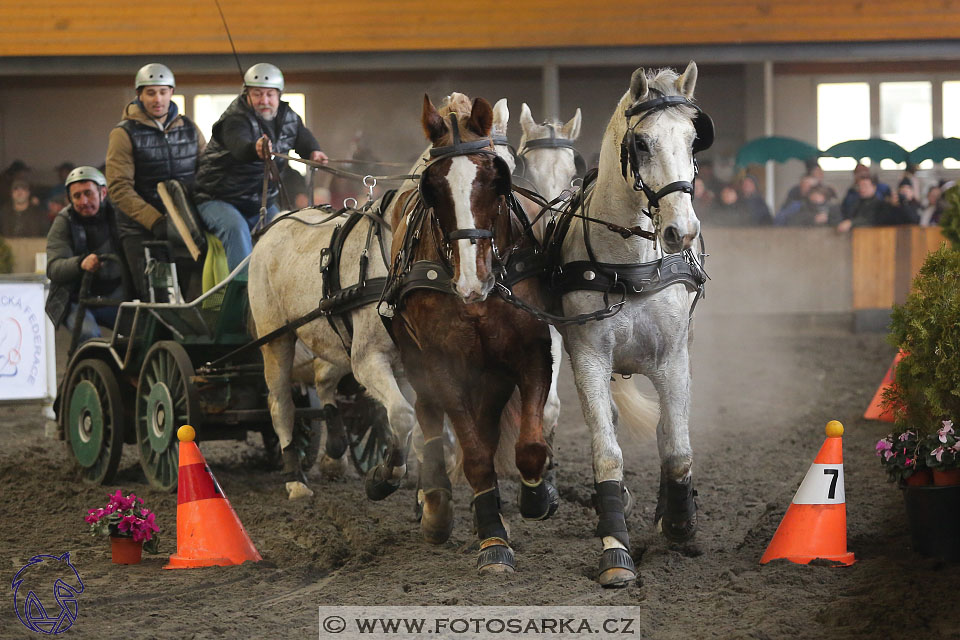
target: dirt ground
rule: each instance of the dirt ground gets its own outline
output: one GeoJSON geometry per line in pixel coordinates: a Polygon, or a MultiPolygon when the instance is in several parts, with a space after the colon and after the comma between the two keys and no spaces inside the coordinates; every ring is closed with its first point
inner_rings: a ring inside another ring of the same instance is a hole
{"type": "MultiPolygon", "coordinates": [[[[960,638],[956,608],[960,567],[922,558],[911,552],[901,493],[886,481],[872,447],[888,426],[859,418],[894,355],[881,334],[853,334],[834,322],[798,323],[744,316],[732,318],[703,316],[698,320],[694,358],[694,413],[691,428],[701,520],[696,543],[673,549],[652,528],[659,464],[653,443],[625,443],[626,480],[637,501],[628,523],[641,580],[624,590],[603,590],[594,582],[600,546],[592,534],[597,519],[589,505],[592,482],[587,435],[567,364],[562,377],[563,412],[558,435],[560,511],[546,523],[523,523],[513,503],[518,484],[509,478],[501,481],[519,569],[513,576],[477,576],[467,487],[456,487],[457,519],[451,540],[436,548],[422,542],[413,515],[414,489],[405,487],[380,504],[366,501],[360,479],[351,470],[345,482],[324,481],[315,471],[311,476],[316,495],[307,501],[287,502],[277,473],[266,470],[257,435],[244,443],[206,443],[205,456],[265,561],[255,565],[182,571],[159,570],[175,547],[176,496],[151,490],[144,482],[132,447],[127,447],[115,486],[99,487],[80,483],[61,442],[44,437],[44,423],[36,408],[4,407],[0,438],[0,565],[8,579],[34,554],[69,552],[85,586],[69,637],[200,638],[215,637],[286,638],[317,637],[320,605],[607,605],[640,607],[636,638],[960,638]],[[757,563],[824,438],[823,425],[832,418],[843,421],[849,547],[859,562],[848,568],[757,563]],[[82,516],[117,488],[138,493],[157,513],[162,532],[161,553],[135,566],[112,565],[107,540],[89,536],[82,516]]],[[[10,590],[0,601],[0,638],[34,636],[16,620],[10,590]]]]}

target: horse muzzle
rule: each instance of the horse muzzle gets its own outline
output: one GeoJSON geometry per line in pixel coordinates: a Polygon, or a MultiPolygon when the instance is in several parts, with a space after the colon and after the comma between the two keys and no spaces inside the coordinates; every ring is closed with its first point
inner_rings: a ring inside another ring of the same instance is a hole
{"type": "Polygon", "coordinates": [[[678,253],[684,250],[692,247],[699,234],[699,224],[693,225],[684,225],[670,224],[663,229],[661,238],[664,249],[668,254],[678,253]]]}

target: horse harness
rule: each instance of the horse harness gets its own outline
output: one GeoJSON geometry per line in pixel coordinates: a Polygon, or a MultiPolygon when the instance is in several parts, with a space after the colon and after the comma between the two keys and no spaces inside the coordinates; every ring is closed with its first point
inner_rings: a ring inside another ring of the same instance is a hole
{"type": "MultiPolygon", "coordinates": [[[[385,321],[394,317],[396,309],[401,307],[406,296],[416,290],[429,290],[449,294],[455,293],[452,268],[453,242],[466,239],[474,244],[481,239],[490,239],[493,245],[497,284],[508,287],[527,278],[538,276],[543,270],[542,252],[524,212],[512,192],[504,195],[509,222],[513,227],[520,226],[520,238],[501,254],[494,240],[494,231],[486,229],[458,229],[438,237],[434,206],[423,189],[425,180],[421,179],[418,191],[404,203],[401,213],[407,220],[407,228],[392,266],[378,309],[385,321]],[[414,260],[413,256],[421,239],[427,233],[433,233],[440,255],[440,260],[414,260]]],[[[499,138],[489,138],[468,142],[461,141],[456,115],[450,114],[450,121],[453,140],[449,146],[430,148],[430,159],[420,175],[425,176],[433,164],[443,159],[469,155],[491,155],[495,163],[504,162],[492,149],[492,144],[504,144],[499,138]]],[[[505,206],[501,201],[499,214],[505,206]]]]}

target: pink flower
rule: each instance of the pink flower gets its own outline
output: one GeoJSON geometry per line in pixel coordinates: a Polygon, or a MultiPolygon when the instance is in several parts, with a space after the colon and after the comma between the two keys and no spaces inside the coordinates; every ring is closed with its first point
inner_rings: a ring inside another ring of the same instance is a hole
{"type": "Polygon", "coordinates": [[[950,420],[946,420],[942,421],[943,428],[950,428],[952,433],[953,422],[950,420]]]}
{"type": "Polygon", "coordinates": [[[884,452],[884,460],[888,462],[891,458],[895,456],[894,452],[892,450],[888,450],[884,452]]]}
{"type": "Polygon", "coordinates": [[[103,509],[88,509],[88,515],[83,519],[89,524],[93,524],[99,521],[99,520],[104,513],[103,509]]]}
{"type": "Polygon", "coordinates": [[[880,440],[876,444],[876,455],[880,456],[884,452],[889,451],[892,447],[892,443],[887,439],[885,438],[880,440]]]}
{"type": "Polygon", "coordinates": [[[899,436],[899,440],[902,442],[907,440],[912,436],[914,435],[913,432],[908,430],[899,436]]]}
{"type": "Polygon", "coordinates": [[[930,452],[937,460],[938,462],[942,462],[942,458],[944,451],[944,446],[940,446],[930,452]]]}
{"type": "Polygon", "coordinates": [[[907,458],[904,463],[904,466],[907,467],[914,466],[915,462],[913,458],[907,458]]]}

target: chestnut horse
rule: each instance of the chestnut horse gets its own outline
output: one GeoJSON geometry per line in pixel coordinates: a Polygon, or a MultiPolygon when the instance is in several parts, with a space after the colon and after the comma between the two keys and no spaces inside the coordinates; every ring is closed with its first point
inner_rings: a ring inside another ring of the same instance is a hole
{"type": "MultiPolygon", "coordinates": [[[[514,249],[521,250],[535,241],[520,216],[507,206],[511,187],[509,166],[494,153],[489,138],[493,115],[490,105],[483,99],[474,99],[469,116],[440,116],[428,96],[424,97],[422,124],[432,146],[430,162],[421,175],[419,193],[406,194],[406,206],[394,208],[393,266],[386,294],[393,304],[391,328],[408,378],[417,393],[415,411],[425,439],[420,494],[423,500],[422,533],[427,542],[442,543],[452,531],[452,494],[443,461],[442,434],[444,413],[449,417],[459,441],[465,475],[474,492],[472,507],[480,548],[477,566],[480,571],[508,572],[514,570],[514,556],[500,511],[500,496],[494,464],[503,410],[514,391],[519,390],[521,407],[515,457],[522,479],[519,502],[522,517],[542,520],[554,514],[559,502],[557,490],[542,478],[550,450],[543,436],[543,410],[551,384],[551,337],[547,326],[491,293],[499,271],[506,268],[514,249]]],[[[544,305],[537,277],[513,283],[514,294],[530,304],[544,305]]]]}

